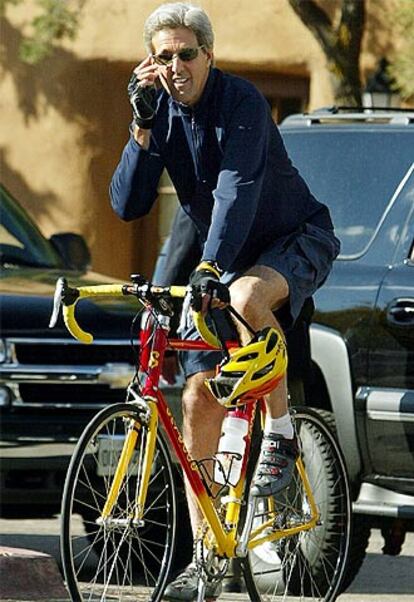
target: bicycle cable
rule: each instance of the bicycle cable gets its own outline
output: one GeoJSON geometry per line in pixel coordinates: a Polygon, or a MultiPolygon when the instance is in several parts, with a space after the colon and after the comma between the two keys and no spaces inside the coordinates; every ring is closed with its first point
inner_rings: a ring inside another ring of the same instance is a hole
{"type": "Polygon", "coordinates": [[[132,348],[132,352],[134,360],[134,366],[135,372],[131,382],[138,382],[138,370],[139,372],[138,366],[140,365],[140,361],[141,347],[138,352],[137,347],[134,338],[134,328],[139,317],[142,313],[142,307],[135,315],[131,323],[130,328],[130,343],[132,348]]]}

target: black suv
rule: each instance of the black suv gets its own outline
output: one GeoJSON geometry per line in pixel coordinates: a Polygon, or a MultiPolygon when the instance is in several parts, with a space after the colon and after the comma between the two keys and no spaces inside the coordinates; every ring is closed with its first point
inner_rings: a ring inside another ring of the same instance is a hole
{"type": "Polygon", "coordinates": [[[24,210],[4,188],[0,187],[1,212],[0,235],[1,266],[0,289],[1,330],[0,347],[0,411],[1,429],[0,454],[1,465],[0,476],[2,514],[21,512],[25,514],[54,513],[59,509],[64,476],[72,450],[83,427],[97,410],[111,402],[124,401],[124,389],[134,372],[134,357],[130,341],[132,320],[138,309],[137,302],[129,305],[126,301],[86,302],[79,307],[79,318],[84,327],[95,335],[95,342],[87,347],[71,338],[61,321],[52,331],[48,327],[56,279],[63,274],[75,285],[109,283],[109,278],[86,270],[90,259],[88,250],[81,236],[69,233],[54,235],[50,240],[46,240],[24,210]]]}
{"type": "Polygon", "coordinates": [[[316,310],[311,328],[312,375],[307,387],[307,404],[334,412],[338,437],[345,455],[353,487],[357,524],[365,526],[365,535],[358,545],[362,548],[367,542],[367,530],[374,525],[381,528],[385,537],[384,552],[398,554],[406,531],[414,529],[414,111],[354,110],[332,108],[288,117],[281,126],[281,132],[290,155],[317,198],[329,206],[342,248],[328,281],[315,295],[316,310]]]}

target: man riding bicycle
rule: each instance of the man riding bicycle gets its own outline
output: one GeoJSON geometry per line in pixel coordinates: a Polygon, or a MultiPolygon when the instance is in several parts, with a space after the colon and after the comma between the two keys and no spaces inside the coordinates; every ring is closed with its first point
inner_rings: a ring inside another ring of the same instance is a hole
{"type": "MultiPolygon", "coordinates": [[[[214,68],[213,35],[211,23],[203,9],[184,3],[163,4],[149,16],[144,26],[144,40],[148,55],[135,69],[128,88],[134,116],[130,137],[112,179],[110,191],[113,210],[125,221],[147,215],[156,199],[158,184],[163,168],[167,169],[183,208],[196,225],[203,246],[201,262],[190,277],[193,292],[205,312],[209,305],[221,310],[229,301],[258,333],[270,327],[280,333],[282,328],[274,313],[282,314],[286,325],[294,323],[304,303],[325,280],[339,251],[339,242],[334,235],[328,208],[315,199],[288,157],[278,129],[272,119],[267,101],[251,83],[214,68]]],[[[186,446],[194,459],[212,457],[217,450],[224,410],[204,384],[214,376],[216,366],[222,358],[218,352],[182,353],[181,360],[186,380],[183,396],[183,430],[186,446]]],[[[252,489],[257,496],[275,495],[289,483],[298,451],[287,403],[286,374],[266,398],[267,412],[262,449],[252,489]]],[[[192,600],[197,597],[197,577],[191,565],[166,590],[165,599],[192,600]]],[[[200,524],[200,516],[193,499],[188,498],[193,531],[200,524]]],[[[240,323],[237,327],[242,345],[250,345],[251,333],[240,323]]],[[[224,332],[233,335],[221,311],[216,320],[223,322],[224,332]]],[[[185,337],[195,336],[194,324],[187,324],[185,337]]],[[[206,597],[216,597],[219,591],[206,592],[206,597]]],[[[212,388],[220,396],[220,387],[212,388]]]]}

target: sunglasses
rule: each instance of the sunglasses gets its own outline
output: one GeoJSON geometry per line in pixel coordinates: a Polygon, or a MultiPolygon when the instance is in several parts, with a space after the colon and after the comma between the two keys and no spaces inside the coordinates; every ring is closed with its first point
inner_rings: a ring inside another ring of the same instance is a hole
{"type": "Polygon", "coordinates": [[[175,53],[164,51],[160,54],[153,54],[152,57],[155,62],[160,65],[166,66],[171,65],[175,57],[184,62],[189,62],[197,58],[199,51],[205,47],[203,46],[199,46],[194,48],[185,48],[175,53]]]}

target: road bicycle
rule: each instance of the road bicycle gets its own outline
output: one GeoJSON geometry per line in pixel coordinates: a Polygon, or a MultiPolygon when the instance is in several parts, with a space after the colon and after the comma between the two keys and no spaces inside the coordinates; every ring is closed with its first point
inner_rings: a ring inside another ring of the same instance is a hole
{"type": "Polygon", "coordinates": [[[255,498],[250,495],[250,483],[257,462],[264,405],[263,398],[228,411],[241,413],[248,423],[244,455],[235,459],[242,462],[238,482],[230,482],[228,463],[236,458],[191,458],[160,385],[165,350],[208,350],[226,347],[224,353],[237,343],[223,343],[198,312],[194,312],[194,320],[200,335],[200,340],[187,340],[168,337],[174,298],[182,298],[190,291],[184,286],[157,287],[136,274],[130,283],[73,288],[62,277],[57,284],[51,325],[55,324],[61,306],[67,329],[80,341],[91,344],[93,337],[78,325],[75,315],[76,302],[86,298],[134,296],[145,309],[137,347],[137,371],[127,389],[125,402],[106,407],[95,416],[81,435],[71,460],[64,488],[62,510],[61,553],[66,583],[73,601],[161,601],[167,583],[172,578],[171,569],[176,548],[177,531],[186,530],[190,539],[190,526],[177,523],[178,472],[183,472],[201,511],[204,520],[195,537],[193,551],[199,577],[198,601],[204,600],[206,584],[227,578],[229,572],[238,577],[241,589],[254,601],[308,600],[329,602],[336,599],[344,582],[351,539],[351,498],[344,460],[331,428],[316,410],[296,407],[292,411],[300,449],[293,478],[289,486],[274,498],[255,498]],[[222,477],[214,482],[218,470],[222,477]]]}

